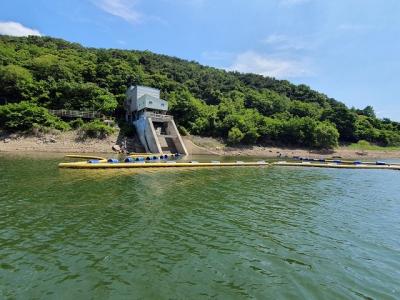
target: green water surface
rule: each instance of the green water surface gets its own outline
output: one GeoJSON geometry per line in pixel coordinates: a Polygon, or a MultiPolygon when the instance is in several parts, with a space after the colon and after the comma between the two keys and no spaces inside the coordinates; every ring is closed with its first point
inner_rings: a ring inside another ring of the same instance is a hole
{"type": "Polygon", "coordinates": [[[387,170],[357,170],[313,169],[289,167],[251,167],[206,169],[130,170],[59,170],[56,165],[63,159],[59,157],[33,157],[13,156],[2,154],[0,158],[0,299],[361,299],[400,299],[400,172],[387,170]]]}

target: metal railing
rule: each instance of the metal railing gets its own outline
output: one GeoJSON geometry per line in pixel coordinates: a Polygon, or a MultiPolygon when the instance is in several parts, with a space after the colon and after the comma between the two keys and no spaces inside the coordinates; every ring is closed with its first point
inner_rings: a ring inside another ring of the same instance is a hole
{"type": "Polygon", "coordinates": [[[146,117],[150,117],[154,120],[168,121],[173,119],[173,116],[169,115],[159,114],[152,112],[146,112],[145,115],[146,117]]]}
{"type": "Polygon", "coordinates": [[[95,111],[87,111],[69,110],[60,109],[62,110],[56,110],[48,109],[49,113],[61,117],[83,118],[88,119],[102,118],[104,116],[100,113],[95,111]]]}

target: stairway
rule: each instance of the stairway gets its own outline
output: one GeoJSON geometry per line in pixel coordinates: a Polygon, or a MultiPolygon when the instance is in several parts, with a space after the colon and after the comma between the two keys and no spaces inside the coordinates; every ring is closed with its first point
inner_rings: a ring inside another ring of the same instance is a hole
{"type": "Polygon", "coordinates": [[[172,116],[166,115],[161,115],[149,112],[147,112],[142,115],[134,123],[140,140],[147,152],[154,153],[178,153],[186,155],[188,154],[186,147],[180,135],[172,116]]]}

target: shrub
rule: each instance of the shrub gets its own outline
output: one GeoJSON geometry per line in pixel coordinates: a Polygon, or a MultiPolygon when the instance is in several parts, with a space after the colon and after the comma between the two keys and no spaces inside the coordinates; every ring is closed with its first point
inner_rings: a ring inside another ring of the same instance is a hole
{"type": "Polygon", "coordinates": [[[236,144],[240,143],[243,139],[245,135],[238,128],[234,127],[230,129],[228,135],[228,143],[231,144],[236,144]]]}
{"type": "Polygon", "coordinates": [[[177,128],[179,132],[182,136],[188,136],[189,134],[189,133],[185,127],[178,125],[177,128]]]}
{"type": "Polygon", "coordinates": [[[361,149],[366,149],[370,148],[371,144],[367,141],[365,140],[361,140],[357,142],[357,147],[361,149]]]}
{"type": "Polygon", "coordinates": [[[335,126],[327,122],[320,122],[314,129],[314,137],[313,146],[319,148],[330,149],[335,147],[338,145],[339,133],[335,126]]]}
{"type": "Polygon", "coordinates": [[[77,129],[81,127],[85,124],[83,120],[80,118],[76,118],[78,119],[75,119],[69,122],[69,123],[72,128],[77,129]]]}
{"type": "Polygon", "coordinates": [[[396,132],[385,130],[381,130],[379,136],[380,137],[376,140],[383,146],[400,146],[400,134],[396,132]]]}
{"type": "Polygon", "coordinates": [[[86,137],[99,138],[104,138],[109,135],[114,133],[115,129],[105,124],[100,120],[99,119],[95,119],[94,121],[84,124],[81,128],[81,134],[83,137],[88,136],[86,137]]]}
{"type": "Polygon", "coordinates": [[[30,130],[34,128],[51,128],[64,131],[70,129],[69,125],[55,116],[50,114],[46,108],[40,107],[35,104],[23,101],[23,102],[7,104],[7,105],[0,106],[0,127],[10,131],[25,130],[30,130]]]}
{"type": "Polygon", "coordinates": [[[365,140],[370,142],[374,142],[378,140],[379,136],[379,129],[374,128],[373,123],[372,125],[370,121],[367,117],[363,116],[358,116],[355,124],[356,126],[355,135],[358,140],[365,140]]]}

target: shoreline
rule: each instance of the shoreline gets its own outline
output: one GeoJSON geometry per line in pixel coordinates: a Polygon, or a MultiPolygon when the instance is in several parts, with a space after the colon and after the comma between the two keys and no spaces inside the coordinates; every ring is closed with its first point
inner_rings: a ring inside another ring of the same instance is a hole
{"type": "MultiPolygon", "coordinates": [[[[187,149],[191,155],[238,156],[260,157],[271,158],[291,158],[295,156],[314,158],[330,158],[334,157],[343,158],[400,158],[400,150],[370,150],[366,151],[353,149],[342,147],[328,151],[320,151],[311,149],[265,146],[250,146],[228,147],[214,139],[195,136],[183,137],[187,149]]],[[[120,138],[118,132],[104,139],[95,139],[89,138],[84,140],[78,139],[77,132],[71,131],[63,133],[44,134],[39,136],[29,136],[18,134],[4,135],[0,136],[0,153],[39,153],[43,154],[48,153],[83,153],[81,154],[89,153],[118,154],[112,150],[114,145],[120,145],[120,138]]]]}
{"type": "Polygon", "coordinates": [[[68,131],[70,132],[42,134],[37,136],[33,135],[13,134],[3,134],[0,138],[0,153],[5,152],[10,152],[14,153],[19,152],[26,153],[30,152],[53,153],[113,153],[112,146],[118,143],[118,133],[112,135],[103,139],[89,138],[84,140],[80,139],[77,131],[68,131]]]}

